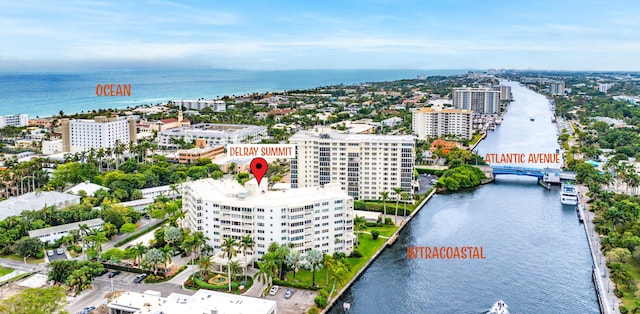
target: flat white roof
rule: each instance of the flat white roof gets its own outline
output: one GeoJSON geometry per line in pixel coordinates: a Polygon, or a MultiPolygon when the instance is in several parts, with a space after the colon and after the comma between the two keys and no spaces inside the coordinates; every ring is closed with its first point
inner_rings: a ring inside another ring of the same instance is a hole
{"type": "Polygon", "coordinates": [[[82,182],[73,187],[69,188],[66,192],[78,195],[81,190],[85,191],[89,196],[95,194],[98,190],[103,189],[109,192],[109,188],[96,184],[88,182],[82,182]]]}
{"type": "Polygon", "coordinates": [[[95,219],[87,220],[78,222],[61,225],[45,228],[28,231],[29,237],[38,237],[47,234],[55,233],[59,232],[79,229],[79,224],[85,224],[90,227],[96,225],[101,225],[105,223],[100,217],[95,219]]]}
{"type": "Polygon", "coordinates": [[[39,210],[47,206],[54,205],[63,202],[72,202],[80,199],[80,196],[54,191],[45,191],[38,194],[35,192],[31,192],[15,197],[11,197],[4,201],[0,202],[0,219],[4,219],[13,215],[18,215],[25,210],[39,210]]]}
{"type": "Polygon", "coordinates": [[[266,314],[275,313],[276,309],[276,301],[272,300],[244,296],[201,289],[191,296],[187,296],[177,293],[173,293],[166,298],[166,301],[159,310],[165,313],[212,313],[212,310],[217,310],[217,313],[224,314],[266,314]]]}
{"type": "Polygon", "coordinates": [[[337,131],[326,128],[319,127],[317,130],[303,130],[296,133],[290,138],[290,142],[297,140],[318,141],[320,140],[328,142],[354,142],[358,143],[367,142],[374,142],[379,143],[379,142],[402,143],[414,143],[415,136],[409,135],[387,135],[365,134],[341,133],[337,131]],[[322,137],[326,134],[326,137],[322,137]]]}
{"type": "Polygon", "coordinates": [[[345,191],[342,191],[340,183],[333,183],[327,184],[322,187],[309,187],[275,191],[267,189],[268,182],[267,178],[263,178],[259,189],[254,178],[245,183],[245,187],[241,186],[235,179],[216,180],[209,178],[186,183],[200,198],[217,202],[233,203],[236,206],[248,206],[246,207],[261,206],[277,207],[281,206],[288,207],[293,204],[314,202],[334,198],[350,198],[345,191]]]}

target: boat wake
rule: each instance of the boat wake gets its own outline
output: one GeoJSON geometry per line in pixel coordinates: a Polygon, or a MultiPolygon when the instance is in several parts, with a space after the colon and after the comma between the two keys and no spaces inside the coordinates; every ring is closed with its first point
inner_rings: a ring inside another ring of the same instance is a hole
{"type": "Polygon", "coordinates": [[[508,307],[504,301],[500,300],[501,301],[497,301],[492,307],[488,313],[489,314],[509,314],[509,313],[507,309],[508,307]]]}

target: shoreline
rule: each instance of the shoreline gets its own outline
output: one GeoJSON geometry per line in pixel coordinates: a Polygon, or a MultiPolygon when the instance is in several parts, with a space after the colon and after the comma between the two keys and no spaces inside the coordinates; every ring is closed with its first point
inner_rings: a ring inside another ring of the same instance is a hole
{"type": "Polygon", "coordinates": [[[371,265],[386,248],[390,247],[394,244],[400,233],[404,228],[413,218],[426,204],[432,197],[436,193],[436,189],[432,189],[430,193],[422,200],[410,214],[407,219],[403,219],[397,230],[393,233],[372,257],[338,292],[329,302],[326,307],[322,309],[321,313],[324,314],[329,312],[336,305],[337,301],[361,276],[371,265]]]}

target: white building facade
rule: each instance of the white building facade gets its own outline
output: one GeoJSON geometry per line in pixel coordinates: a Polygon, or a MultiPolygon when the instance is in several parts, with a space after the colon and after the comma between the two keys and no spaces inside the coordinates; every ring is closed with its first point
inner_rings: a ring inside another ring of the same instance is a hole
{"type": "Polygon", "coordinates": [[[14,115],[8,115],[0,116],[0,129],[5,127],[8,126],[21,127],[28,126],[29,123],[28,114],[18,114],[14,115]]]}
{"type": "Polygon", "coordinates": [[[179,145],[174,143],[176,139],[182,139],[186,142],[194,141],[197,139],[202,139],[206,140],[206,147],[210,147],[229,144],[248,143],[259,142],[268,135],[266,126],[226,124],[212,124],[207,123],[203,124],[198,124],[188,127],[175,128],[162,131],[158,133],[157,142],[159,147],[165,149],[178,149],[179,145]]]}
{"type": "Polygon", "coordinates": [[[564,81],[554,81],[550,83],[549,88],[549,93],[552,95],[564,95],[565,88],[565,84],[564,81]]]}
{"type": "Polygon", "coordinates": [[[247,182],[244,187],[234,180],[214,180],[210,178],[189,182],[183,184],[183,208],[186,213],[189,228],[195,231],[202,231],[210,240],[209,244],[218,250],[225,238],[233,238],[239,240],[246,235],[251,235],[256,243],[254,250],[258,258],[266,253],[270,243],[274,242],[291,245],[292,249],[305,254],[314,248],[328,255],[337,252],[343,252],[348,255],[353,251],[354,240],[353,229],[353,198],[349,197],[337,184],[291,190],[269,191],[267,178],[263,178],[259,187],[254,179],[247,182]]]}
{"type": "Polygon", "coordinates": [[[475,113],[482,114],[496,114],[500,112],[500,102],[501,92],[497,90],[493,90],[489,88],[455,88],[452,93],[453,95],[453,105],[455,109],[471,110],[475,113]]]}
{"type": "Polygon", "coordinates": [[[340,183],[342,189],[355,199],[380,199],[382,191],[387,191],[392,200],[395,196],[393,188],[400,187],[412,197],[413,170],[415,157],[415,137],[408,135],[385,135],[340,133],[328,128],[318,127],[312,130],[299,131],[290,138],[289,142],[296,145],[296,158],[291,160],[291,185],[293,189],[316,186],[320,186],[333,182],[340,183]]]}
{"type": "Polygon", "coordinates": [[[226,112],[226,103],[222,100],[207,100],[201,99],[203,100],[177,100],[173,101],[173,105],[180,107],[183,109],[201,110],[205,108],[209,107],[215,112],[226,112]]]}
{"type": "Polygon", "coordinates": [[[430,108],[421,108],[413,111],[412,116],[412,130],[421,139],[433,137],[456,136],[465,139],[471,139],[473,132],[472,124],[473,120],[473,112],[469,110],[430,108]]]}
{"type": "Polygon", "coordinates": [[[95,120],[84,119],[80,120],[74,120],[62,119],[62,141],[63,151],[72,153],[86,151],[92,148],[96,149],[103,148],[113,148],[118,143],[127,145],[131,142],[136,142],[136,123],[134,119],[118,118],[96,117],[95,120]]]}

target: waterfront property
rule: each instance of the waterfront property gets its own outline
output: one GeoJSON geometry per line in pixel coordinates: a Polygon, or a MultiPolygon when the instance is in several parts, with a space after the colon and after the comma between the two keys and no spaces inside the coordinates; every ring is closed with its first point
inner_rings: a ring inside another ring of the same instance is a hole
{"type": "MultiPolygon", "coordinates": [[[[320,186],[333,182],[341,183],[342,189],[355,199],[380,199],[380,192],[393,190],[393,188],[400,187],[412,197],[413,168],[415,159],[415,147],[414,136],[406,135],[385,135],[341,133],[325,127],[317,127],[312,130],[299,131],[289,139],[290,143],[296,145],[296,158],[291,160],[291,184],[293,188],[320,186]]],[[[396,197],[395,193],[389,193],[389,199],[396,197]]]]}
{"type": "Polygon", "coordinates": [[[455,109],[471,110],[475,113],[482,114],[496,114],[500,113],[500,106],[501,92],[498,90],[493,90],[489,88],[456,88],[452,90],[453,98],[453,105],[455,109]]]}
{"type": "Polygon", "coordinates": [[[342,191],[339,184],[328,184],[322,187],[312,187],[274,191],[268,190],[268,180],[263,178],[259,187],[255,179],[251,179],[243,186],[234,180],[215,180],[211,178],[183,183],[183,208],[186,212],[188,227],[195,231],[202,231],[209,239],[209,244],[218,250],[224,238],[240,239],[247,234],[252,236],[256,243],[255,252],[258,258],[265,254],[269,245],[274,242],[292,245],[292,249],[305,254],[315,248],[325,254],[332,254],[336,252],[343,252],[348,255],[353,251],[353,199],[342,191]]]}
{"type": "Polygon", "coordinates": [[[97,229],[103,226],[104,222],[101,218],[97,218],[95,219],[88,220],[67,224],[39,229],[29,231],[28,233],[30,238],[38,238],[44,243],[48,242],[52,242],[57,240],[69,234],[70,231],[75,230],[80,230],[80,225],[86,225],[90,229],[97,229]]]}
{"type": "Polygon", "coordinates": [[[472,124],[472,110],[444,109],[436,107],[437,108],[424,108],[416,109],[412,114],[412,122],[413,132],[420,138],[451,136],[458,136],[464,139],[471,139],[473,131],[472,124]]]}

